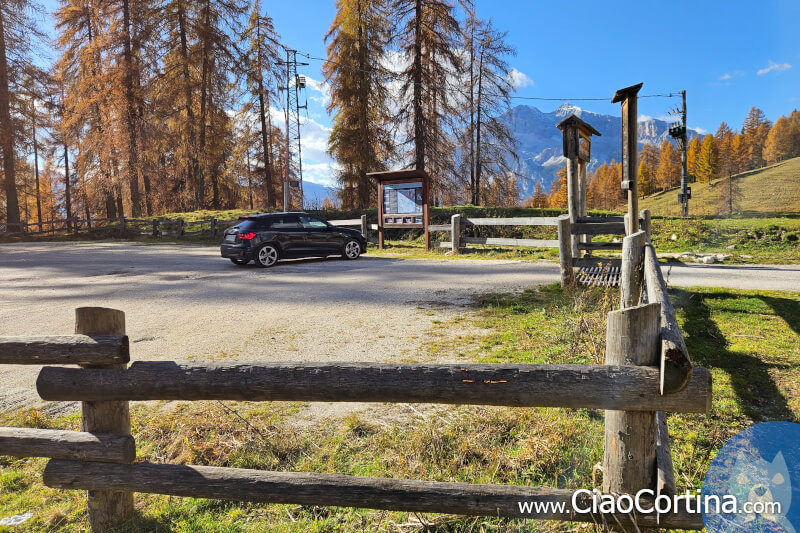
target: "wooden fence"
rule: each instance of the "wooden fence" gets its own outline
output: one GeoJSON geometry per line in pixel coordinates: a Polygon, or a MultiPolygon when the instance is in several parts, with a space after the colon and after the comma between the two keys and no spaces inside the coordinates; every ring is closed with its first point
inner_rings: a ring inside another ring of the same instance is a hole
{"type": "MultiPolygon", "coordinates": [[[[691,366],[654,252],[641,231],[624,239],[620,309],[608,315],[606,365],[466,364],[203,362],[148,361],[131,363],[123,311],[100,308],[76,309],[76,336],[0,337],[0,364],[58,365],[41,368],[36,385],[39,396],[46,401],[82,401],[82,432],[41,429],[0,428],[0,454],[51,457],[44,471],[44,483],[49,487],[87,490],[89,518],[94,531],[107,531],[119,525],[132,512],[134,492],[272,503],[343,506],[391,510],[591,522],[639,527],[702,528],[701,515],[678,510],[666,515],[598,514],[579,512],[571,507],[572,490],[520,486],[480,485],[295,472],[275,472],[202,466],[136,463],[127,402],[137,400],[189,400],[397,402],[606,409],[603,493],[631,494],[649,488],[659,495],[676,493],[665,412],[706,413],[711,406],[711,378],[708,370],[691,366]],[[565,502],[563,511],[553,507],[522,515],[517,502],[565,502]]],[[[588,495],[577,500],[588,506],[588,495]]]]}
{"type": "MultiPolygon", "coordinates": [[[[75,218],[62,219],[38,223],[0,224],[0,234],[11,235],[35,235],[104,230],[118,231],[121,235],[133,233],[155,237],[172,236],[186,236],[208,234],[215,237],[227,228],[237,223],[238,219],[228,220],[218,219],[214,217],[202,220],[188,221],[181,218],[156,220],[152,219],[137,219],[122,217],[111,218],[85,219],[75,218]]],[[[367,215],[362,215],[359,219],[336,220],[330,220],[329,223],[334,226],[359,226],[366,237],[369,230],[377,230],[377,224],[367,224],[367,215]]]]}

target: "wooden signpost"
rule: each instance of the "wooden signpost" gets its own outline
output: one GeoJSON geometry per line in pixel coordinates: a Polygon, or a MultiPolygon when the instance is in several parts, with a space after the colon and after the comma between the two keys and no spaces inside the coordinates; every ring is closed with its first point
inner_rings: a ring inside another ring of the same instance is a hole
{"type": "Polygon", "coordinates": [[[621,102],[622,118],[622,189],[628,191],[627,235],[631,235],[639,230],[638,209],[638,181],[637,177],[638,171],[637,155],[638,149],[637,124],[638,117],[637,104],[637,95],[643,84],[643,82],[635,85],[618,90],[612,99],[612,103],[621,102]]]}
{"type": "MultiPolygon", "coordinates": [[[[572,113],[556,125],[562,131],[564,156],[567,160],[567,172],[568,206],[571,224],[577,224],[579,217],[586,217],[586,164],[591,158],[591,135],[601,135],[596,129],[572,113]]],[[[572,235],[571,239],[572,257],[579,258],[579,235],[572,235]]]]}
{"type": "Polygon", "coordinates": [[[424,238],[426,250],[430,250],[429,219],[429,177],[424,170],[409,169],[368,173],[367,175],[377,181],[379,187],[378,196],[378,205],[379,215],[378,220],[379,248],[384,249],[384,229],[389,228],[401,229],[414,228],[422,228],[424,232],[424,238]]]}

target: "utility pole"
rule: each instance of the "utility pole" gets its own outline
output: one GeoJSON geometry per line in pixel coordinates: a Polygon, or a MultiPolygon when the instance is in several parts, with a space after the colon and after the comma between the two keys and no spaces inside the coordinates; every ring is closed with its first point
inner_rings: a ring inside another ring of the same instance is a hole
{"type": "Polygon", "coordinates": [[[286,66],[286,86],[281,89],[286,89],[286,106],[285,113],[286,135],[286,145],[285,149],[286,155],[284,178],[284,211],[290,211],[290,187],[300,187],[300,209],[303,210],[302,165],[300,130],[300,109],[307,109],[307,103],[303,105],[299,104],[300,89],[305,88],[306,84],[305,77],[297,74],[297,66],[306,66],[310,63],[298,63],[296,59],[297,50],[286,49],[287,57],[286,61],[277,63],[286,66]]]}
{"type": "Polygon", "coordinates": [[[687,136],[687,128],[686,91],[680,91],[682,99],[682,107],[676,112],[680,114],[681,119],[681,123],[675,123],[670,127],[669,134],[672,138],[678,139],[681,153],[681,191],[678,195],[678,200],[681,206],[681,216],[685,217],[689,217],[689,210],[688,203],[691,196],[691,188],[688,186],[689,178],[687,170],[687,151],[688,147],[687,136]]]}

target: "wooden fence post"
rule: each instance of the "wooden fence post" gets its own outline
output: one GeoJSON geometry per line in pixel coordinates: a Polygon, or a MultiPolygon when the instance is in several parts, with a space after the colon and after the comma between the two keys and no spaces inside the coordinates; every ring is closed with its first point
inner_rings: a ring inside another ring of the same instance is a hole
{"type": "Polygon", "coordinates": [[[364,214],[360,216],[361,226],[361,232],[365,239],[368,239],[368,229],[369,229],[367,221],[367,216],[368,215],[364,214]]]}
{"type": "Polygon", "coordinates": [[[124,235],[126,231],[126,220],[124,216],[121,216],[120,219],[120,224],[121,234],[123,234],[124,235]]]}
{"type": "Polygon", "coordinates": [[[185,235],[185,230],[184,219],[179,217],[178,222],[178,235],[182,237],[183,236],[185,235]]]}
{"type": "Polygon", "coordinates": [[[154,237],[158,237],[159,233],[159,221],[157,220],[153,220],[152,223],[152,236],[154,237]]]}
{"type": "MultiPolygon", "coordinates": [[[[93,532],[102,532],[111,530],[123,522],[133,510],[133,493],[127,492],[104,490],[89,490],[87,496],[88,517],[93,532]]],[[[131,435],[129,403],[125,401],[83,401],[82,406],[82,430],[87,432],[131,435]]],[[[82,307],[76,309],[76,318],[75,333],[88,335],[117,334],[125,334],[125,313],[119,310],[97,307],[82,307]]],[[[85,366],[85,368],[100,368],[123,369],[127,366],[124,362],[118,364],[85,366]]]]}
{"type": "Polygon", "coordinates": [[[640,213],[640,217],[642,220],[642,225],[641,229],[646,232],[646,238],[648,242],[650,242],[651,234],[651,217],[650,210],[646,209],[642,209],[640,213]]]}
{"type": "Polygon", "coordinates": [[[210,230],[212,235],[212,237],[216,237],[217,233],[217,221],[216,217],[212,217],[211,220],[210,230]]]}
{"type": "Polygon", "coordinates": [[[461,220],[461,214],[455,214],[451,216],[451,250],[453,254],[458,254],[460,246],[461,220]]]}
{"type": "MultiPolygon", "coordinates": [[[[645,411],[618,411],[606,410],[605,415],[605,438],[603,464],[603,493],[634,494],[641,489],[656,489],[656,460],[657,436],[656,413],[645,411]]],[[[606,355],[606,365],[657,365],[660,355],[660,304],[653,303],[611,312],[608,316],[606,355]]]]}
{"type": "Polygon", "coordinates": [[[620,286],[621,306],[623,309],[639,305],[643,291],[644,283],[644,247],[646,243],[646,235],[644,231],[639,231],[624,238],[623,243],[621,265],[620,286]]]}
{"type": "Polygon", "coordinates": [[[569,214],[558,216],[558,230],[560,269],[562,288],[572,287],[575,283],[575,280],[572,261],[573,260],[572,247],[571,222],[569,214]]]}

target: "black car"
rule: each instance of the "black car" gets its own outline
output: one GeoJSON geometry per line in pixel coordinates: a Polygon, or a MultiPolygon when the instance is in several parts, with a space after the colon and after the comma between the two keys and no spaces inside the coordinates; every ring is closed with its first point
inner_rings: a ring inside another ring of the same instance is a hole
{"type": "Polygon", "coordinates": [[[224,232],[224,239],[221,245],[221,256],[230,259],[235,265],[246,265],[252,260],[260,267],[270,267],[283,258],[314,257],[323,257],[331,255],[340,255],[347,259],[354,260],[367,250],[367,242],[365,236],[353,229],[333,226],[326,221],[316,216],[301,212],[288,212],[253,215],[241,217],[238,223],[224,232]]]}

